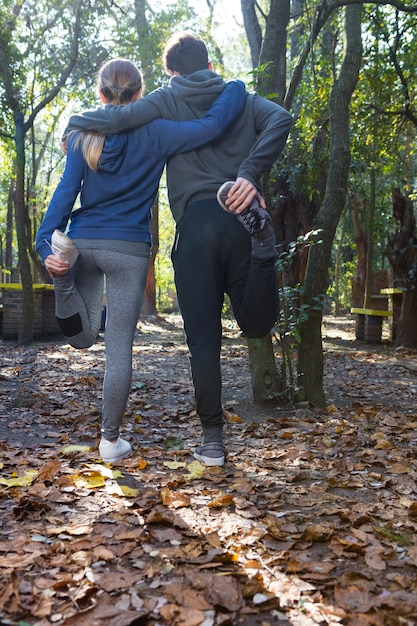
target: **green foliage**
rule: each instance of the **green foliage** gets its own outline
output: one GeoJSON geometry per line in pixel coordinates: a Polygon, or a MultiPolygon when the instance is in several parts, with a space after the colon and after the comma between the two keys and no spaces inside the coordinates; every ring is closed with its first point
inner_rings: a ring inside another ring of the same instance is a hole
{"type": "Polygon", "coordinates": [[[248,87],[252,87],[253,89],[257,90],[259,94],[268,99],[272,99],[278,97],[279,94],[275,93],[263,93],[262,88],[263,83],[268,81],[271,77],[271,68],[273,63],[269,61],[260,65],[248,73],[252,75],[252,79],[248,83],[248,87]]]}
{"type": "Polygon", "coordinates": [[[162,65],[162,55],[165,42],[174,31],[188,28],[188,24],[192,24],[195,15],[193,11],[185,0],[171,4],[160,2],[153,3],[152,7],[147,3],[133,3],[129,0],[124,0],[112,6],[110,12],[112,17],[110,41],[113,47],[111,56],[121,56],[129,58],[138,64],[142,71],[144,77],[145,93],[154,89],[168,80],[162,65]]]}
{"type": "MultiPolygon", "coordinates": [[[[2,153],[14,145],[6,143],[13,138],[15,131],[14,120],[17,112],[22,112],[25,121],[36,111],[33,127],[27,121],[26,136],[25,202],[33,228],[32,241],[62,171],[65,159],[58,142],[71,112],[98,106],[98,99],[95,87],[97,71],[103,62],[114,56],[129,57],[143,69],[148,90],[157,86],[166,79],[162,66],[161,56],[164,43],[172,31],[184,26],[194,15],[185,0],[169,7],[160,2],[158,7],[123,0],[115,4],[106,0],[96,0],[90,3],[81,3],[81,31],[74,40],[75,11],[79,3],[68,0],[50,3],[45,0],[24,0],[20,5],[8,0],[0,6],[0,46],[5,61],[0,68],[0,144],[2,153]],[[76,63],[60,87],[56,85],[76,54],[76,63]],[[44,99],[56,90],[50,102],[44,99]]],[[[4,223],[3,212],[7,204],[8,186],[0,182],[1,207],[0,222],[4,223]]],[[[13,152],[9,163],[13,168],[13,152]]],[[[2,166],[2,174],[8,169],[2,166]]]]}
{"type": "Polygon", "coordinates": [[[176,308],[176,293],[173,274],[173,270],[170,256],[175,234],[175,224],[169,206],[164,186],[165,180],[162,180],[162,191],[159,197],[159,249],[156,257],[155,266],[155,273],[157,289],[157,307],[159,311],[171,311],[176,308]]]}
{"type": "MultiPolygon", "coordinates": [[[[240,15],[224,17],[227,3],[190,3],[186,0],[144,2],[93,0],[83,5],[77,62],[61,89],[36,117],[32,135],[27,134],[26,169],[27,204],[36,229],[62,170],[63,158],[58,139],[71,112],[98,105],[95,83],[97,70],[104,61],[113,56],[126,56],[141,66],[145,76],[146,92],[167,81],[160,59],[165,41],[177,29],[190,29],[206,39],[215,68],[229,77],[239,72],[252,87],[269,74],[269,62],[249,73],[250,61],[240,15]]],[[[364,222],[369,201],[369,167],[376,168],[377,206],[374,226],[375,268],[383,266],[387,235],[397,226],[392,218],[391,188],[397,186],[415,197],[416,127],[411,115],[415,110],[417,84],[415,69],[417,63],[416,16],[399,12],[389,5],[367,4],[363,14],[364,59],[359,82],[351,107],[351,147],[350,190],[365,207],[364,222]]],[[[72,53],[75,1],[61,0],[51,3],[44,0],[3,0],[0,6],[0,44],[12,78],[12,92],[7,94],[5,79],[0,70],[0,224],[4,224],[10,182],[13,178],[14,103],[27,119],[57,82],[72,53]]],[[[314,44],[292,105],[295,120],[285,152],[272,176],[286,177],[291,190],[311,203],[312,212],[322,202],[328,166],[329,126],[329,93],[340,65],[342,51],[343,9],[333,13],[314,44]]],[[[315,1],[308,0],[292,19],[289,31],[288,79],[294,69],[298,52],[311,36],[310,27],[318,5],[315,1]]],[[[157,262],[161,306],[170,306],[171,296],[166,296],[173,288],[170,252],[172,233],[165,230],[165,218],[161,218],[161,248],[157,262]]],[[[352,255],[354,236],[350,220],[346,229],[338,291],[331,283],[329,292],[340,298],[343,307],[349,307],[349,284],[356,262],[352,255]]],[[[272,4],[266,0],[261,0],[258,12],[262,28],[272,4]]]]}
{"type": "Polygon", "coordinates": [[[4,272],[5,260],[5,249],[7,226],[7,211],[10,188],[11,182],[13,178],[13,164],[12,155],[9,150],[7,144],[8,142],[4,142],[4,144],[0,143],[0,249],[1,253],[0,262],[0,267],[4,272]]]}
{"type": "MultiPolygon", "coordinates": [[[[289,166],[289,184],[293,192],[320,204],[324,193],[324,181],[327,174],[329,150],[329,110],[328,103],[336,69],[341,61],[341,48],[342,12],[334,12],[319,37],[311,52],[310,61],[304,69],[303,78],[298,88],[293,102],[292,111],[295,119],[290,135],[288,154],[289,166]]],[[[312,4],[306,7],[305,18],[316,9],[316,5],[312,4]]],[[[300,30],[308,36],[309,28],[304,21],[304,27],[300,30]]],[[[289,68],[290,72],[293,64],[290,60],[289,68]]],[[[303,36],[300,43],[304,43],[303,36]]]]}
{"type": "MultiPolygon", "coordinates": [[[[391,6],[367,4],[363,13],[363,40],[364,46],[363,63],[357,88],[351,103],[351,161],[349,181],[349,193],[363,208],[362,226],[366,233],[370,196],[369,170],[374,167],[376,174],[376,208],[373,226],[374,244],[373,266],[376,270],[387,266],[385,250],[389,233],[398,227],[392,216],[392,189],[397,186],[412,195],[415,190],[416,153],[416,128],[415,124],[417,87],[415,69],[417,58],[416,15],[399,12],[391,6]]],[[[341,39],[343,10],[334,13],[314,44],[310,57],[311,63],[307,64],[293,103],[295,119],[287,149],[287,172],[291,190],[303,198],[308,198],[312,208],[320,206],[324,195],[328,166],[329,140],[329,117],[328,106],[330,90],[341,61],[341,39]]],[[[353,226],[351,220],[347,223],[340,272],[340,281],[337,287],[331,282],[329,293],[338,298],[343,310],[350,308],[350,280],[355,269],[353,226]]],[[[309,32],[306,20],[316,7],[316,3],[307,3],[304,14],[300,16],[296,25],[300,48],[309,32]]],[[[334,265],[330,270],[330,279],[334,279],[334,265]]]]}
{"type": "Polygon", "coordinates": [[[367,5],[365,15],[367,29],[364,38],[364,63],[356,96],[352,103],[352,161],[350,185],[367,208],[369,201],[369,168],[373,168],[376,173],[376,213],[373,227],[375,246],[374,267],[382,266],[388,233],[397,227],[392,216],[392,188],[398,187],[412,193],[414,188],[416,158],[415,151],[416,124],[408,114],[416,110],[417,82],[415,76],[415,64],[417,60],[417,42],[415,36],[417,16],[398,12],[390,6],[367,5]]]}
{"type": "Polygon", "coordinates": [[[341,271],[338,285],[334,285],[334,267],[330,267],[329,277],[331,282],[326,293],[329,301],[337,301],[339,305],[339,313],[349,313],[352,303],[352,295],[351,282],[355,273],[357,264],[355,260],[343,260],[341,267],[341,271]]]}

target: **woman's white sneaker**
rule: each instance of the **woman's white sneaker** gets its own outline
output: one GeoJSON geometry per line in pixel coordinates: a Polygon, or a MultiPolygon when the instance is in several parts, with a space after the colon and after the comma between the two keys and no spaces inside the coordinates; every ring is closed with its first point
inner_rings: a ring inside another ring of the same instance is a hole
{"type": "Polygon", "coordinates": [[[99,447],[99,451],[101,458],[104,462],[113,463],[129,456],[132,451],[132,448],[129,442],[119,437],[116,442],[112,442],[103,438],[101,440],[99,447]]]}
{"type": "Polygon", "coordinates": [[[67,262],[71,268],[79,256],[79,252],[71,238],[70,238],[64,233],[56,229],[55,229],[52,235],[51,240],[51,249],[54,255],[55,255],[62,260],[67,262]]]}

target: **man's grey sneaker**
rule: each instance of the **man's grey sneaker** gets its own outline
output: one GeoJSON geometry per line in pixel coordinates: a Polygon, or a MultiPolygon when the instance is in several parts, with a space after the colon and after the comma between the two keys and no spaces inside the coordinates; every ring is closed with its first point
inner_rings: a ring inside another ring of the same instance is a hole
{"type": "Polygon", "coordinates": [[[254,199],[249,207],[239,214],[236,213],[230,210],[226,203],[228,194],[235,181],[226,181],[219,189],[217,193],[217,199],[220,205],[225,211],[235,215],[237,219],[241,222],[250,235],[260,240],[264,240],[273,236],[274,232],[272,227],[271,218],[268,212],[260,206],[258,200],[254,199]]]}
{"type": "Polygon", "coordinates": [[[72,267],[79,256],[79,252],[71,238],[70,238],[64,233],[56,229],[53,233],[51,239],[51,249],[54,255],[58,256],[62,260],[68,262],[70,267],[72,267]]]}
{"type": "Polygon", "coordinates": [[[112,442],[103,438],[101,440],[99,447],[99,451],[101,458],[104,462],[113,463],[129,456],[132,451],[132,448],[129,442],[119,437],[115,443],[112,442]]]}
{"type": "Polygon", "coordinates": [[[225,448],[223,443],[217,442],[209,442],[211,443],[202,444],[196,448],[194,453],[194,457],[203,464],[207,466],[222,466],[225,461],[225,448]]]}

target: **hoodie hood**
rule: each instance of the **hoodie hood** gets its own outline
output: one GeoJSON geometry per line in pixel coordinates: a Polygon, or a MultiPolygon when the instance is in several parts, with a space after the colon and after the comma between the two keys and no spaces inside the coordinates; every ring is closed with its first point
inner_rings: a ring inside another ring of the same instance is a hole
{"type": "Polygon", "coordinates": [[[201,110],[208,110],[214,101],[223,91],[225,84],[224,79],[216,73],[209,70],[201,70],[192,74],[185,76],[172,76],[169,82],[169,87],[172,91],[173,96],[187,102],[187,104],[190,108],[200,110],[198,117],[201,115],[201,110]]]}
{"type": "Polygon", "coordinates": [[[128,138],[127,133],[123,133],[119,134],[115,134],[107,135],[104,144],[99,163],[99,167],[101,171],[114,174],[118,172],[124,161],[127,149],[127,144],[128,138]]]}

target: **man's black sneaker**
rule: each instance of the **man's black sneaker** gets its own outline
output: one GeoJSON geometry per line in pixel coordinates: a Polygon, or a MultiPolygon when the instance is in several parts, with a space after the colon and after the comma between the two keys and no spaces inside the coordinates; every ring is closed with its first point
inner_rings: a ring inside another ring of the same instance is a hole
{"type": "Polygon", "coordinates": [[[229,191],[233,185],[235,181],[226,181],[219,189],[217,193],[217,199],[220,205],[225,211],[235,215],[237,219],[241,222],[250,235],[259,240],[265,240],[271,238],[274,234],[271,217],[267,211],[260,206],[258,200],[254,199],[249,207],[239,214],[230,210],[226,203],[229,191]]]}
{"type": "Polygon", "coordinates": [[[194,453],[194,457],[203,464],[207,466],[222,466],[225,461],[225,448],[223,443],[217,442],[209,442],[211,443],[202,444],[196,448],[194,453]]]}

